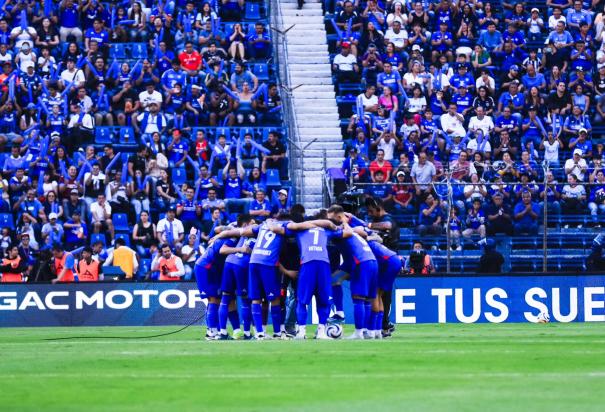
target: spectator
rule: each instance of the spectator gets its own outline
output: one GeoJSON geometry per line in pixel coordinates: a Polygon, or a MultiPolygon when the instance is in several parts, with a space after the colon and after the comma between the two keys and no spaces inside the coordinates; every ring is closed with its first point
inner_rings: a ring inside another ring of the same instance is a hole
{"type": "Polygon", "coordinates": [[[159,220],[157,227],[157,240],[161,243],[165,243],[168,245],[173,245],[170,247],[180,248],[184,238],[184,233],[185,233],[183,224],[180,220],[175,218],[176,212],[175,208],[171,207],[167,211],[165,217],[159,220]]]}
{"type": "Polygon", "coordinates": [[[345,42],[342,46],[341,53],[334,58],[333,65],[333,70],[336,74],[339,82],[356,82],[359,78],[359,68],[356,57],[351,52],[350,44],[345,42]]]}
{"type": "Polygon", "coordinates": [[[98,194],[96,203],[95,201],[90,205],[91,221],[94,233],[102,233],[109,232],[111,239],[115,239],[115,231],[111,217],[112,209],[109,203],[107,202],[104,194],[98,194]]]}
{"type": "Polygon", "coordinates": [[[135,225],[133,229],[133,239],[138,255],[144,257],[149,255],[149,249],[157,237],[156,226],[149,219],[149,213],[146,211],[142,211],[139,216],[139,221],[135,225]]]}
{"type": "Polygon", "coordinates": [[[524,191],[521,196],[521,200],[515,205],[514,212],[514,217],[515,221],[514,226],[514,231],[515,235],[527,234],[532,235],[536,235],[538,231],[538,218],[540,214],[540,210],[538,204],[532,201],[532,194],[528,191],[524,191]]]}
{"type": "Polygon", "coordinates": [[[442,220],[442,211],[437,200],[436,201],[431,193],[427,193],[424,201],[420,206],[419,224],[417,228],[418,234],[422,236],[429,235],[439,235],[443,233],[442,220]]]}
{"type": "Polygon", "coordinates": [[[494,235],[500,233],[508,234],[509,236],[513,234],[513,226],[512,213],[508,205],[504,203],[504,197],[502,193],[498,191],[492,195],[492,202],[487,211],[487,235],[494,235]]]}
{"type": "Polygon", "coordinates": [[[566,160],[564,168],[566,174],[572,174],[580,181],[584,181],[586,170],[587,172],[587,165],[586,161],[582,156],[582,150],[578,148],[573,150],[573,154],[571,159],[566,160]]]}
{"type": "Polygon", "coordinates": [[[67,248],[71,250],[85,245],[87,241],[88,235],[88,231],[86,223],[82,219],[81,213],[79,209],[74,209],[70,217],[63,225],[65,236],[65,243],[67,248]]]}
{"type": "Polygon", "coordinates": [[[567,177],[567,184],[563,187],[561,196],[562,202],[562,212],[567,215],[579,215],[586,211],[586,191],[583,185],[577,183],[580,181],[576,175],[570,173],[567,177]]]}

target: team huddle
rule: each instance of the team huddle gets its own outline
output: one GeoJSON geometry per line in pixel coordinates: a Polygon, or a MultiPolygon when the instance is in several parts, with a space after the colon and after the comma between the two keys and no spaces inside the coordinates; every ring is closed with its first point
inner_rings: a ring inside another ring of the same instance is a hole
{"type": "Polygon", "coordinates": [[[301,215],[282,215],[258,224],[249,215],[241,214],[235,225],[218,228],[217,233],[195,265],[195,275],[201,298],[208,298],[206,339],[229,340],[234,338],[263,340],[267,338],[263,318],[263,305],[272,322],[274,339],[306,339],[306,327],[309,315],[309,306],[315,296],[317,321],[316,339],[332,339],[326,332],[331,309],[335,308],[331,321],[344,321],[342,281],[348,278],[353,302],[355,330],[350,339],[381,339],[390,332],[383,330],[383,318],[390,308],[390,294],[395,278],[402,268],[401,257],[383,245],[381,237],[367,227],[363,221],[345,212],[341,206],[335,205],[320,212],[311,220],[304,220],[301,215]],[[284,286],[289,284],[296,297],[296,329],[286,332],[283,307],[284,286]],[[243,332],[240,328],[240,320],[236,297],[240,297],[243,332]],[[228,321],[233,326],[233,337],[228,334],[227,327],[228,321]],[[387,305],[383,304],[382,296],[389,294],[387,305]]]}

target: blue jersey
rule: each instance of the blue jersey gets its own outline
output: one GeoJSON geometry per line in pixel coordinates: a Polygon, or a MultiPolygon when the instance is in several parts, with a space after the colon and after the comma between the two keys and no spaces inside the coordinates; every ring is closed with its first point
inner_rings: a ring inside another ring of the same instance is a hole
{"type": "Polygon", "coordinates": [[[352,260],[356,264],[367,261],[377,261],[371,249],[367,242],[358,233],[353,233],[353,236],[350,237],[337,242],[336,245],[340,250],[344,260],[352,260]]]}
{"type": "MultiPolygon", "coordinates": [[[[250,260],[250,263],[272,266],[278,266],[280,252],[284,237],[271,231],[265,222],[261,225],[253,228],[253,232],[257,237],[250,260]]],[[[277,222],[278,225],[286,226],[288,222],[277,222]]]]}
{"type": "MultiPolygon", "coordinates": [[[[225,261],[226,263],[230,263],[239,266],[247,266],[250,260],[250,254],[247,254],[239,252],[228,255],[225,261]]],[[[256,242],[256,238],[251,238],[241,237],[237,243],[236,247],[243,247],[247,246],[253,249],[256,242]]]]}
{"type": "Polygon", "coordinates": [[[387,260],[393,256],[397,256],[397,253],[391,250],[378,241],[373,240],[367,242],[371,249],[377,261],[380,263],[387,260]]]}
{"type": "Polygon", "coordinates": [[[227,256],[220,254],[220,250],[223,245],[227,245],[232,247],[236,245],[235,239],[217,239],[211,246],[207,248],[202,256],[197,260],[196,265],[204,266],[207,270],[208,269],[212,268],[222,273],[223,266],[227,256]]]}
{"type": "Polygon", "coordinates": [[[301,265],[313,261],[322,261],[330,264],[330,258],[328,250],[328,242],[333,238],[342,238],[343,233],[341,229],[334,231],[321,228],[313,228],[307,230],[296,232],[290,231],[286,229],[288,235],[296,235],[300,250],[301,265]]]}

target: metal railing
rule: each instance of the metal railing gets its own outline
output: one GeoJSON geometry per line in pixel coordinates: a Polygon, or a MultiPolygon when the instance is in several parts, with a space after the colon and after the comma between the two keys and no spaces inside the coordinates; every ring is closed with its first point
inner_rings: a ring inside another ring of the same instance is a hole
{"type": "MultiPolygon", "coordinates": [[[[483,186],[487,189],[499,183],[481,181],[477,183],[460,181],[452,178],[450,172],[446,172],[442,180],[425,184],[408,181],[400,183],[391,181],[382,183],[362,182],[350,180],[346,182],[347,191],[338,195],[331,191],[328,198],[333,202],[341,201],[345,198],[356,206],[363,207],[362,201],[367,189],[373,186],[382,185],[392,186],[400,184],[414,188],[420,185],[436,196],[443,208],[443,231],[442,235],[428,236],[430,238],[440,238],[446,240],[440,244],[445,244],[445,260],[447,273],[452,273],[452,253],[453,237],[450,231],[450,209],[455,208],[460,199],[454,199],[454,186],[483,186]]],[[[566,229],[558,229],[551,227],[557,223],[558,217],[562,221],[588,222],[592,221],[588,207],[589,198],[587,193],[585,212],[579,215],[566,215],[563,210],[560,216],[554,216],[550,208],[551,202],[534,197],[533,202],[543,202],[542,219],[540,224],[540,215],[536,221],[539,229],[538,235],[525,235],[526,239],[533,239],[541,244],[536,243],[532,249],[536,254],[532,256],[537,260],[541,251],[541,271],[545,273],[549,271],[549,259],[562,259],[563,255],[550,255],[548,245],[552,238],[563,236],[566,229]]],[[[418,206],[412,214],[404,212],[398,213],[394,207],[395,214],[401,217],[418,217],[420,202],[416,201],[418,206]]],[[[530,182],[530,184],[538,186],[537,197],[542,192],[544,187],[551,184],[544,180],[530,182]]],[[[599,231],[589,230],[574,235],[589,237],[594,237],[599,231]]],[[[578,182],[587,189],[594,186],[602,186],[602,183],[578,182]]],[[[326,175],[326,188],[334,188],[334,183],[329,175],[326,175]]],[[[502,183],[510,187],[522,184],[520,180],[502,183]]],[[[544,177],[551,170],[545,165],[543,169],[544,177]]],[[[559,192],[567,182],[558,182],[559,192]]],[[[484,198],[484,203],[488,202],[490,198],[489,194],[484,198]]],[[[464,216],[458,216],[460,220],[464,223],[464,216]]],[[[516,196],[516,192],[512,192],[510,196],[516,196]]],[[[511,207],[511,214],[514,209],[514,203],[511,207]]],[[[604,220],[603,216],[599,216],[600,221],[604,220]]],[[[365,171],[369,173],[369,168],[364,168],[365,171]]],[[[414,234],[416,228],[411,228],[414,234]]],[[[418,237],[418,235],[409,234],[414,237],[418,237]]],[[[525,237],[521,236],[516,239],[522,239],[525,237]]],[[[515,216],[511,216],[513,223],[515,216]]],[[[509,256],[521,256],[512,254],[509,256]]],[[[397,173],[395,168],[393,174],[397,173]]],[[[564,255],[567,259],[571,257],[564,255]]],[[[515,202],[520,201],[520,197],[515,202]]]]}
{"type": "Polygon", "coordinates": [[[277,81],[282,101],[282,107],[284,118],[284,127],[288,128],[289,151],[288,149],[290,179],[291,179],[295,188],[296,198],[298,203],[302,202],[305,192],[303,181],[304,161],[304,148],[301,147],[299,127],[293,106],[292,86],[290,73],[287,68],[288,58],[288,47],[283,22],[283,17],[279,3],[279,0],[270,0],[269,5],[270,20],[273,33],[274,60],[278,71],[277,81]]]}

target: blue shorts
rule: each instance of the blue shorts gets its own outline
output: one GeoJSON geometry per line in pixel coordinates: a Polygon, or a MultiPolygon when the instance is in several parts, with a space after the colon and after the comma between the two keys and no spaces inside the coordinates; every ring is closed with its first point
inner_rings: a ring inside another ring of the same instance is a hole
{"type": "Polygon", "coordinates": [[[279,273],[276,266],[272,266],[254,263],[249,264],[249,286],[248,290],[250,300],[259,300],[264,297],[269,301],[272,301],[280,297],[281,286],[279,273]]]}
{"type": "Polygon", "coordinates": [[[248,292],[248,271],[246,267],[227,262],[224,266],[223,275],[221,285],[221,290],[223,293],[234,294],[234,293],[238,296],[247,296],[248,292]]]}
{"type": "Polygon", "coordinates": [[[331,291],[331,282],[330,263],[321,261],[311,261],[306,263],[302,264],[299,272],[297,292],[297,298],[300,303],[307,305],[311,303],[311,299],[315,295],[318,304],[328,305],[330,301],[331,291]]]}
{"type": "Polygon", "coordinates": [[[395,279],[401,270],[402,266],[402,262],[400,256],[393,256],[386,260],[381,260],[378,266],[378,279],[377,283],[379,289],[386,291],[392,291],[393,286],[395,279]]]}
{"type": "Polygon", "coordinates": [[[372,299],[376,297],[377,289],[377,278],[378,266],[376,260],[368,260],[360,263],[354,266],[354,269],[350,279],[351,296],[358,296],[372,299]]]}
{"type": "Polygon", "coordinates": [[[212,266],[208,266],[196,265],[194,271],[195,269],[195,276],[199,291],[201,299],[208,298],[217,298],[220,296],[219,292],[221,284],[221,277],[212,266]]]}

